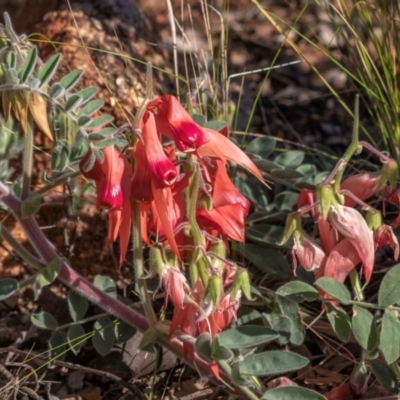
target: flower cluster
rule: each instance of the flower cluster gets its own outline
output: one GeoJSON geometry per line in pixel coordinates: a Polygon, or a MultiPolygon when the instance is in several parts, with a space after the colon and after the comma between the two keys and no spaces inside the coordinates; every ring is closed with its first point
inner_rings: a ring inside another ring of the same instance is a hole
{"type": "Polygon", "coordinates": [[[124,261],[128,247],[131,225],[139,222],[133,220],[133,207],[140,207],[140,221],[142,239],[150,248],[150,275],[158,274],[165,290],[166,301],[170,300],[174,307],[174,312],[170,330],[171,335],[179,328],[183,332],[195,337],[207,331],[212,337],[228,326],[236,314],[241,292],[250,297],[247,271],[226,260],[226,254],[229,250],[228,239],[244,241],[244,220],[249,211],[250,203],[234,186],[227,172],[227,161],[236,162],[261,180],[262,175],[252,161],[231,141],[221,133],[199,126],[174,96],[164,95],[149,102],[144,111],[131,148],[124,153],[113,147],[102,150],[104,158],[102,163],[96,160],[90,168],[85,167],[91,156],[90,152],[81,160],[80,169],[84,176],[95,181],[97,193],[97,206],[109,208],[108,244],[120,237],[120,265],[124,261]]]}
{"type": "Polygon", "coordinates": [[[342,283],[348,275],[358,264],[362,264],[366,283],[370,282],[375,262],[375,253],[378,248],[390,245],[394,248],[394,257],[397,261],[399,254],[399,243],[390,226],[382,223],[382,217],[380,212],[368,206],[363,202],[380,192],[384,200],[394,202],[395,192],[387,182],[393,170],[397,170],[394,164],[389,164],[380,173],[361,173],[350,177],[343,181],[337,193],[331,184],[323,184],[315,190],[303,189],[299,196],[298,203],[298,211],[288,218],[284,242],[292,235],[294,242],[292,249],[294,272],[298,261],[307,271],[315,271],[317,277],[330,277],[342,283]],[[301,218],[305,213],[310,213],[315,221],[319,238],[319,242],[310,237],[303,229],[301,223],[301,218]],[[368,210],[366,218],[354,207],[360,203],[368,210]]]}

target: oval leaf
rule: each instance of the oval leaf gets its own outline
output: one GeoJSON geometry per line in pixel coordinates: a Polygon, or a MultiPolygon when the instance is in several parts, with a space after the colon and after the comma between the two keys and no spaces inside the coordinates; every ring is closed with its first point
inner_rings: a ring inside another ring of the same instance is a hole
{"type": "Polygon", "coordinates": [[[316,285],[326,292],[328,294],[339,301],[343,304],[349,304],[351,300],[351,296],[349,290],[341,283],[337,281],[333,278],[327,277],[323,277],[316,280],[316,285]]]}
{"type": "Polygon", "coordinates": [[[35,293],[35,299],[37,299],[43,287],[48,285],[52,283],[57,277],[60,271],[61,265],[61,260],[57,257],[52,260],[46,267],[40,270],[36,278],[35,293]]]}
{"type": "Polygon", "coordinates": [[[304,159],[304,152],[302,151],[295,150],[291,151],[288,151],[279,155],[275,158],[274,162],[285,167],[286,168],[296,168],[301,165],[304,159]]]}
{"type": "Polygon", "coordinates": [[[279,337],[279,334],[275,331],[269,328],[261,326],[251,325],[247,325],[245,326],[241,326],[237,328],[227,330],[219,334],[217,337],[220,345],[226,347],[230,349],[238,349],[250,347],[255,347],[262,344],[267,343],[279,337]]]}
{"type": "Polygon", "coordinates": [[[262,158],[267,158],[274,150],[276,145],[276,141],[273,137],[269,136],[263,136],[265,137],[260,137],[253,140],[252,140],[246,148],[246,152],[260,156],[262,158]]]}
{"type": "Polygon", "coordinates": [[[355,305],[353,308],[353,315],[352,319],[353,331],[354,336],[359,343],[364,349],[368,350],[372,350],[376,346],[378,338],[375,324],[373,316],[369,311],[364,308],[355,305]]]}
{"type": "Polygon", "coordinates": [[[18,281],[13,279],[7,278],[8,279],[4,279],[0,280],[0,301],[4,300],[10,296],[16,291],[19,289],[19,283],[18,281]]]}
{"type": "Polygon", "coordinates": [[[32,314],[31,317],[31,322],[36,326],[40,328],[52,330],[56,329],[58,325],[57,322],[53,316],[47,312],[43,311],[41,312],[32,314]]]}
{"type": "Polygon", "coordinates": [[[81,320],[85,315],[87,311],[88,307],[88,303],[87,299],[82,296],[78,293],[76,291],[70,290],[68,296],[68,306],[70,314],[74,322],[77,322],[81,320]]]}
{"type": "Polygon", "coordinates": [[[32,73],[35,67],[37,59],[37,50],[36,45],[29,50],[29,51],[26,57],[21,73],[21,82],[26,82],[28,78],[32,73]]]}
{"type": "Polygon", "coordinates": [[[300,387],[289,386],[285,387],[280,387],[272,389],[266,392],[260,400],[286,400],[290,399],[301,400],[326,400],[326,398],[320,394],[312,390],[300,387]]]}
{"type": "Polygon", "coordinates": [[[67,350],[67,345],[63,336],[59,331],[55,331],[52,335],[49,341],[49,349],[48,356],[50,360],[63,360],[65,357],[67,350]]]}
{"type": "Polygon", "coordinates": [[[85,331],[81,325],[71,325],[68,331],[67,335],[68,343],[71,349],[74,353],[74,354],[78,354],[83,345],[85,344],[87,340],[85,331]]]}
{"type": "Polygon", "coordinates": [[[382,318],[382,326],[380,336],[380,347],[383,354],[388,364],[395,362],[400,356],[400,342],[398,339],[400,336],[400,322],[395,312],[390,310],[385,310],[384,314],[382,318]]]}
{"type": "Polygon", "coordinates": [[[60,80],[59,84],[67,91],[71,89],[76,85],[80,78],[83,72],[83,71],[78,69],[71,72],[66,75],[60,80]]]}
{"type": "Polygon", "coordinates": [[[38,73],[38,78],[40,81],[40,85],[41,87],[47,84],[53,76],[57,69],[61,56],[62,55],[58,53],[51,57],[40,69],[38,73]]]}
{"type": "Polygon", "coordinates": [[[326,304],[327,310],[327,317],[331,325],[339,339],[344,342],[347,342],[350,336],[351,332],[351,324],[350,319],[347,313],[343,309],[339,307],[335,307],[330,304],[326,304]]]}
{"type": "Polygon", "coordinates": [[[384,362],[378,359],[374,360],[369,360],[371,367],[373,373],[378,380],[382,385],[390,394],[394,395],[398,395],[398,386],[397,379],[395,374],[389,366],[384,362]]]}
{"type": "Polygon", "coordinates": [[[381,283],[378,295],[378,304],[383,307],[386,307],[395,304],[400,304],[400,292],[398,289],[398,282],[400,282],[400,264],[397,264],[390,269],[386,274],[383,279],[381,283]]]}
{"type": "Polygon", "coordinates": [[[96,275],[93,282],[94,286],[95,286],[107,294],[111,297],[116,298],[117,296],[116,287],[114,281],[109,277],[108,276],[96,275]]]}
{"type": "Polygon", "coordinates": [[[132,338],[135,333],[136,333],[136,329],[122,321],[117,320],[114,327],[114,332],[116,340],[119,343],[123,343],[132,338]]]}
{"type": "Polygon", "coordinates": [[[92,338],[92,342],[96,350],[99,354],[103,356],[109,353],[113,347],[115,338],[114,333],[114,325],[112,321],[107,317],[100,317],[94,324],[95,335],[92,338]]]}
{"type": "Polygon", "coordinates": [[[32,194],[22,201],[21,206],[21,219],[25,219],[29,217],[38,211],[43,203],[43,196],[39,194],[35,193],[32,194]]]}
{"type": "Polygon", "coordinates": [[[292,352],[282,351],[278,351],[276,350],[257,354],[246,357],[242,362],[240,368],[240,373],[246,375],[263,376],[268,375],[285,373],[291,371],[300,369],[304,367],[309,363],[308,359],[292,352]]]}
{"type": "Polygon", "coordinates": [[[305,300],[312,301],[316,300],[319,296],[318,291],[312,286],[304,282],[300,281],[293,281],[285,284],[278,289],[276,293],[282,296],[287,297],[296,302],[301,302],[305,300]]]}

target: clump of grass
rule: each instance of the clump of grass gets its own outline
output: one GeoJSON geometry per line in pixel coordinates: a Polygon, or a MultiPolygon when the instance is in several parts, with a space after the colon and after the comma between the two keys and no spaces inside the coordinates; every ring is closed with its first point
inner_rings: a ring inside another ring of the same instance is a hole
{"type": "Polygon", "coordinates": [[[357,0],[338,0],[327,5],[322,5],[326,10],[336,30],[337,38],[342,49],[340,63],[353,74],[348,75],[356,86],[368,111],[377,127],[378,134],[381,138],[384,146],[396,160],[400,161],[399,147],[400,143],[400,102],[398,61],[400,56],[400,3],[396,1],[361,2],[357,0]]]}

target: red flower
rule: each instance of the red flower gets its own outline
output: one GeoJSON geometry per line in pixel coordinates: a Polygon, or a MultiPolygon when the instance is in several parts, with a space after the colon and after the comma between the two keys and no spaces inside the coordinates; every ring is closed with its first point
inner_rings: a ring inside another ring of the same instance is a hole
{"type": "MultiPolygon", "coordinates": [[[[382,178],[382,174],[364,173],[353,175],[343,181],[340,186],[340,189],[350,192],[357,198],[363,201],[369,198],[378,193],[382,186],[381,184],[382,178]]],[[[352,207],[357,206],[357,201],[353,198],[345,194],[345,206],[352,207]]]]}
{"type": "Polygon", "coordinates": [[[175,97],[170,95],[163,95],[150,102],[147,108],[150,111],[154,113],[157,130],[174,141],[178,149],[184,152],[192,152],[204,144],[209,140],[208,136],[204,130],[198,125],[194,121],[190,115],[175,97]]]}
{"type": "Polygon", "coordinates": [[[312,240],[309,236],[302,232],[294,236],[294,244],[292,249],[293,261],[293,266],[294,274],[296,273],[297,263],[297,259],[306,271],[316,271],[322,266],[326,259],[326,255],[322,248],[312,241],[312,240]]]}
{"type": "Polygon", "coordinates": [[[84,170],[84,166],[91,155],[91,149],[81,161],[79,166],[83,175],[87,178],[95,180],[97,193],[97,208],[103,206],[110,209],[109,214],[108,238],[107,245],[113,242],[120,236],[120,254],[119,265],[122,265],[126,255],[130,234],[131,209],[130,204],[131,170],[130,164],[124,155],[117,149],[113,147],[109,147],[102,150],[104,161],[101,163],[96,159],[91,169],[87,171],[84,170]]]}

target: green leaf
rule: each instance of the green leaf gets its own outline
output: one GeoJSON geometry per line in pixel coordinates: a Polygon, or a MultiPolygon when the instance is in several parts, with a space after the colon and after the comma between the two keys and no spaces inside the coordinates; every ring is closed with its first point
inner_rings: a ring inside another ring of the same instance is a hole
{"type": "Polygon", "coordinates": [[[76,94],[74,94],[70,96],[66,102],[65,107],[64,105],[65,112],[67,112],[71,111],[77,107],[81,104],[83,99],[78,95],[76,94]]]}
{"type": "Polygon", "coordinates": [[[83,71],[78,69],[73,71],[72,71],[63,77],[59,82],[60,85],[67,91],[71,90],[77,83],[79,80],[83,72],[83,71]]]}
{"type": "MultiPolygon", "coordinates": [[[[268,247],[273,247],[280,250],[291,250],[293,243],[291,239],[283,245],[278,245],[281,241],[284,236],[284,227],[276,225],[268,224],[259,224],[252,227],[246,229],[246,237],[252,241],[263,246],[268,245],[268,247]]],[[[246,243],[245,251],[248,245],[246,243]]],[[[271,260],[271,264],[274,262],[271,260]]],[[[292,276],[292,273],[289,275],[292,276]]]]}
{"type": "Polygon", "coordinates": [[[246,325],[236,328],[227,330],[219,334],[217,337],[220,345],[226,347],[230,349],[238,349],[250,347],[255,347],[262,344],[267,343],[277,338],[280,335],[275,331],[266,327],[253,325],[246,325]]]}
{"type": "Polygon", "coordinates": [[[382,318],[382,325],[380,335],[380,348],[388,364],[395,362],[400,356],[400,340],[397,339],[400,337],[400,322],[395,312],[391,310],[385,310],[384,314],[382,318]]]}
{"type": "MultiPolygon", "coordinates": [[[[83,100],[82,104],[86,103],[88,101],[98,92],[98,88],[96,87],[89,87],[82,89],[75,93],[80,96],[83,100]]],[[[101,101],[103,100],[98,100],[101,101]]]]}
{"type": "Polygon", "coordinates": [[[61,83],[56,82],[51,88],[49,94],[50,98],[55,99],[56,99],[64,95],[65,93],[65,89],[59,84],[61,83]]]}
{"type": "Polygon", "coordinates": [[[245,246],[244,251],[245,258],[254,264],[258,268],[263,272],[267,272],[272,273],[281,277],[282,278],[290,278],[292,275],[292,270],[285,257],[277,251],[266,247],[262,247],[248,242],[245,246]]]}
{"type": "Polygon", "coordinates": [[[4,279],[0,280],[0,301],[4,300],[9,297],[19,289],[19,282],[16,280],[9,278],[4,279]]]}
{"type": "Polygon", "coordinates": [[[232,383],[236,384],[236,385],[248,387],[252,385],[253,382],[249,379],[244,378],[241,374],[240,372],[240,368],[241,362],[237,360],[233,360],[231,367],[231,375],[232,383]]]}
{"type": "MultiPolygon", "coordinates": [[[[94,129],[99,128],[113,121],[114,117],[110,115],[102,115],[100,116],[90,120],[90,122],[89,122],[84,125],[85,129],[89,130],[93,130],[94,129]]],[[[78,119],[80,120],[82,117],[78,119]]]]}
{"type": "Polygon", "coordinates": [[[280,387],[269,390],[262,396],[261,400],[287,400],[291,399],[300,400],[326,400],[326,398],[320,394],[316,392],[306,388],[290,386],[285,387],[280,387]]]}
{"type": "Polygon", "coordinates": [[[122,321],[117,320],[115,323],[114,330],[115,337],[117,342],[119,343],[123,343],[132,338],[136,332],[136,329],[122,321]]]}
{"type": "Polygon", "coordinates": [[[284,170],[284,168],[278,164],[277,164],[274,162],[268,160],[262,159],[254,159],[253,161],[258,168],[263,172],[269,173],[270,171],[279,169],[284,170]]]}
{"type": "Polygon", "coordinates": [[[88,303],[87,299],[82,296],[74,290],[70,290],[68,294],[68,306],[70,314],[74,322],[77,322],[81,320],[85,315],[87,311],[88,307],[88,303]]]}
{"type": "Polygon", "coordinates": [[[304,151],[294,150],[292,151],[288,151],[283,153],[279,155],[275,158],[274,162],[286,168],[292,168],[294,169],[298,167],[303,163],[304,157],[304,151]]]}
{"type": "Polygon", "coordinates": [[[300,310],[299,305],[295,302],[286,297],[275,295],[274,299],[277,306],[283,315],[289,319],[291,323],[290,338],[290,343],[297,346],[303,343],[305,336],[305,328],[300,317],[300,310]]]}
{"type": "Polygon", "coordinates": [[[268,324],[274,331],[278,332],[279,336],[277,340],[280,345],[285,345],[289,343],[291,335],[292,328],[292,324],[291,320],[287,317],[281,314],[273,313],[263,313],[263,315],[266,320],[268,324]]]}
{"type": "Polygon", "coordinates": [[[272,179],[289,180],[293,180],[297,179],[304,178],[304,175],[302,173],[290,168],[286,168],[284,169],[272,169],[269,174],[272,179]]]}
{"type": "Polygon", "coordinates": [[[246,148],[246,153],[249,153],[257,155],[261,157],[262,158],[267,158],[274,150],[276,145],[276,141],[273,137],[269,136],[264,136],[252,140],[246,148]]]}
{"type": "Polygon", "coordinates": [[[382,281],[379,289],[378,298],[378,304],[383,307],[386,307],[395,304],[400,304],[400,292],[398,289],[398,285],[400,281],[400,264],[397,264],[390,269],[385,275],[382,281]]]}
{"type": "Polygon", "coordinates": [[[211,129],[215,131],[219,132],[224,128],[227,126],[227,122],[222,120],[213,120],[211,121],[207,121],[204,125],[204,127],[211,129]]]}
{"type": "Polygon", "coordinates": [[[326,304],[327,310],[327,317],[334,331],[340,340],[346,343],[350,337],[351,331],[351,324],[350,319],[347,313],[343,309],[339,307],[335,307],[328,303],[326,304]]]}
{"type": "Polygon", "coordinates": [[[192,117],[195,122],[202,127],[204,126],[206,122],[206,117],[201,114],[194,113],[193,115],[192,113],[192,117]]]}
{"type": "Polygon", "coordinates": [[[24,83],[26,82],[28,78],[32,73],[35,67],[37,59],[38,53],[37,55],[37,50],[36,45],[29,50],[29,51],[27,55],[23,66],[21,72],[21,82],[24,83]]]}
{"type": "Polygon", "coordinates": [[[367,310],[365,308],[354,305],[353,308],[353,315],[352,319],[353,331],[354,336],[359,343],[364,349],[368,350],[372,350],[377,344],[378,337],[374,320],[373,315],[367,310]]]}
{"type": "Polygon", "coordinates": [[[391,368],[384,362],[378,359],[373,360],[369,360],[371,367],[373,373],[377,379],[388,392],[393,395],[397,395],[399,391],[398,387],[397,378],[395,374],[391,368]]]}
{"type": "Polygon", "coordinates": [[[294,192],[290,191],[284,191],[275,196],[274,202],[277,207],[280,211],[289,211],[289,212],[293,211],[297,204],[298,196],[298,194],[294,192]]]}
{"type": "Polygon", "coordinates": [[[212,362],[212,352],[210,340],[210,335],[207,331],[199,336],[198,336],[195,342],[194,348],[197,354],[203,359],[208,362],[212,362]]]}
{"type": "Polygon", "coordinates": [[[242,362],[240,368],[240,373],[244,375],[264,376],[284,373],[303,368],[309,363],[309,359],[292,352],[275,350],[256,354],[246,357],[242,362]]]}
{"type": "Polygon", "coordinates": [[[31,316],[31,322],[36,326],[40,328],[52,330],[56,329],[58,326],[57,322],[53,316],[47,312],[43,311],[38,313],[33,313],[31,316]]]}
{"type": "Polygon", "coordinates": [[[70,149],[68,141],[65,139],[59,139],[56,144],[55,148],[53,149],[51,163],[52,171],[60,173],[64,172],[68,164],[69,159],[69,155],[70,149]]]}
{"type": "Polygon", "coordinates": [[[96,275],[93,282],[94,286],[95,286],[102,291],[109,295],[110,297],[115,298],[117,297],[117,293],[115,284],[113,280],[109,277],[108,276],[96,275]]]}
{"type": "Polygon", "coordinates": [[[115,128],[111,127],[107,128],[95,133],[89,134],[88,139],[91,141],[99,141],[104,139],[116,133],[117,130],[115,128]]]}
{"type": "Polygon", "coordinates": [[[92,101],[87,104],[79,111],[78,116],[79,117],[83,115],[85,115],[90,116],[103,107],[105,101],[98,99],[92,101]]]}
{"type": "Polygon", "coordinates": [[[333,298],[346,305],[351,303],[351,297],[350,293],[346,287],[341,283],[332,278],[328,277],[323,277],[316,280],[316,285],[323,290],[333,298]]]}
{"type": "Polygon", "coordinates": [[[48,83],[53,76],[57,69],[61,56],[62,55],[58,53],[51,57],[40,69],[38,73],[38,78],[40,81],[40,87],[42,87],[48,83]]]}
{"type": "Polygon", "coordinates": [[[138,347],[140,350],[150,352],[154,352],[154,344],[157,343],[160,333],[159,329],[154,328],[150,328],[144,332],[141,340],[138,347]]]}
{"type": "Polygon", "coordinates": [[[114,325],[110,318],[104,316],[104,317],[99,318],[94,324],[95,335],[92,338],[92,342],[96,350],[100,355],[104,356],[110,352],[114,344],[115,339],[114,332],[114,325]]]}
{"type": "Polygon", "coordinates": [[[67,350],[67,345],[65,340],[63,336],[60,332],[61,331],[55,331],[52,335],[49,341],[49,349],[48,356],[50,360],[63,360],[65,357],[67,350]]]}
{"type": "Polygon", "coordinates": [[[42,288],[52,283],[56,279],[59,274],[61,266],[61,260],[57,257],[50,262],[47,266],[40,270],[36,278],[35,291],[35,301],[39,296],[42,288]]]}
{"type": "Polygon", "coordinates": [[[43,200],[43,196],[37,193],[33,193],[21,202],[21,219],[25,219],[36,213],[44,202],[43,200]]]}
{"type": "Polygon", "coordinates": [[[78,354],[81,349],[86,342],[87,341],[86,337],[86,333],[82,326],[78,324],[76,325],[71,325],[68,331],[67,335],[68,343],[71,349],[74,353],[74,354],[78,354]]]}
{"type": "Polygon", "coordinates": [[[292,281],[285,284],[278,289],[276,293],[282,296],[287,297],[293,301],[299,303],[303,301],[312,301],[316,300],[319,296],[318,291],[312,286],[304,282],[300,281],[292,281]]]}
{"type": "Polygon", "coordinates": [[[95,147],[95,149],[100,150],[114,145],[117,143],[118,139],[117,137],[112,137],[114,138],[110,138],[102,140],[98,142],[94,145],[95,147]]]}
{"type": "Polygon", "coordinates": [[[233,351],[224,346],[220,345],[218,338],[214,338],[214,339],[211,345],[211,355],[214,360],[221,360],[229,362],[230,361],[234,358],[234,354],[233,351]]]}

